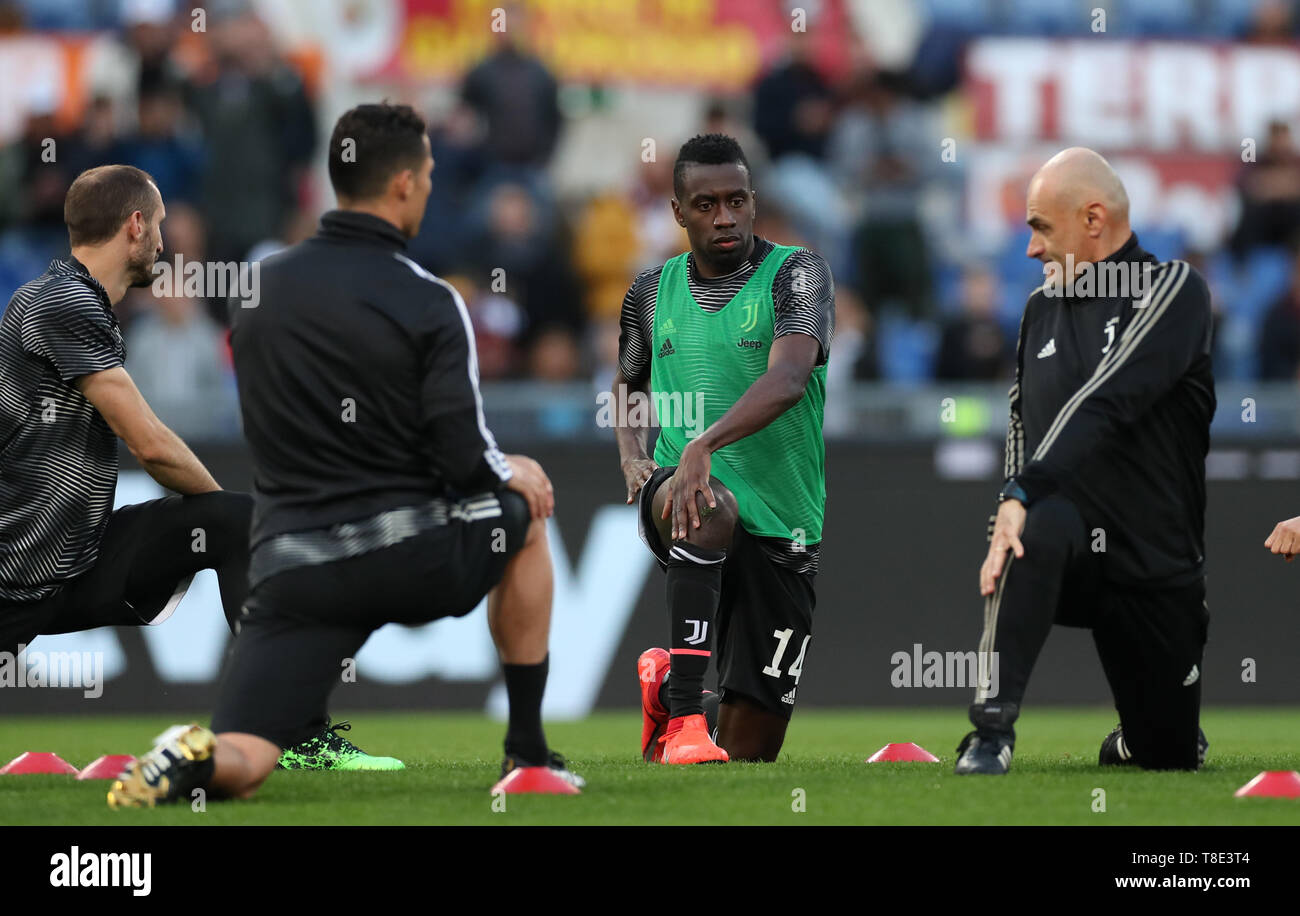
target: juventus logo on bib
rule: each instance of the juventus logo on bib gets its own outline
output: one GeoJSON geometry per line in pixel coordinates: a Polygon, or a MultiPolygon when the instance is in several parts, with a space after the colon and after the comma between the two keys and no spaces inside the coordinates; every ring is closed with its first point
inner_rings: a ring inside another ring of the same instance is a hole
{"type": "Polygon", "coordinates": [[[753,330],[757,323],[759,305],[755,302],[750,302],[744,306],[742,313],[742,324],[740,328],[741,332],[748,332],[753,330]]]}

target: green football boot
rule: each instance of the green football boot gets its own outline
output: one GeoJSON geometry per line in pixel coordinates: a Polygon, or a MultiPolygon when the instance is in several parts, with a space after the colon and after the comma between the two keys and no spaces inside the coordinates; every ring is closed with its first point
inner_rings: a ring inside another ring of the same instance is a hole
{"type": "Polygon", "coordinates": [[[330,726],[327,719],[327,726],[321,732],[282,752],[277,764],[278,769],[338,770],[365,771],[391,771],[405,769],[404,763],[396,758],[371,756],[340,735],[339,731],[348,731],[352,726],[346,721],[330,726]]]}

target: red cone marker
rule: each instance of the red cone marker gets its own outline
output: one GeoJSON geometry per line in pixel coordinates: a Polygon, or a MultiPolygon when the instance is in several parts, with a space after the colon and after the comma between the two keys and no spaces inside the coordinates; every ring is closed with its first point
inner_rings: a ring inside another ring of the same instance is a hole
{"type": "Polygon", "coordinates": [[[493,795],[499,792],[507,794],[580,794],[580,790],[545,766],[518,767],[502,779],[491,789],[493,795]]]}
{"type": "Polygon", "coordinates": [[[0,769],[0,775],[49,774],[77,775],[77,769],[62,759],[56,754],[48,752],[25,752],[0,769]]]}
{"type": "Polygon", "coordinates": [[[1300,771],[1263,771],[1235,792],[1235,797],[1271,797],[1300,798],[1300,771]]]}
{"type": "Polygon", "coordinates": [[[940,762],[938,758],[915,743],[889,743],[868,758],[866,762],[940,762]]]}
{"type": "Polygon", "coordinates": [[[102,779],[116,779],[123,771],[128,764],[136,759],[130,754],[119,754],[117,755],[103,755],[85,767],[77,778],[81,780],[102,779]]]}

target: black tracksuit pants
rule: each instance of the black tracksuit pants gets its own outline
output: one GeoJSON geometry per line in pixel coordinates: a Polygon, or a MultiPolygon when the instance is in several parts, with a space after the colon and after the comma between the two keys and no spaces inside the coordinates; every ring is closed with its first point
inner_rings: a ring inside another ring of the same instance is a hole
{"type": "Polygon", "coordinates": [[[1105,582],[1101,571],[1101,535],[1088,530],[1076,506],[1066,497],[1056,493],[1030,506],[1022,536],[1023,559],[1010,554],[993,594],[985,600],[985,627],[979,650],[997,653],[997,697],[977,692],[976,703],[1021,704],[1033,667],[1054,623],[1090,628],[1118,711],[1126,742],[1137,765],[1152,769],[1196,769],[1202,658],[1208,623],[1204,580],[1168,588],[1138,588],[1105,582]]]}
{"type": "Polygon", "coordinates": [[[247,593],[248,541],[253,500],[247,493],[218,491],[188,496],[169,496],[116,509],[108,519],[94,566],[43,600],[0,607],[0,651],[15,653],[38,636],[91,630],[103,626],[138,626],[162,622],[175,609],[196,571],[211,568],[217,573],[224,613],[232,631],[247,593]]]}

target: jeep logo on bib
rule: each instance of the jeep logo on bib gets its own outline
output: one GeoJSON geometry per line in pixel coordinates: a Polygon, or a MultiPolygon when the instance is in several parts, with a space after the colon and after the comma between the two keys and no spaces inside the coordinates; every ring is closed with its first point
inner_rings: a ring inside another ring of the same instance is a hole
{"type": "Polygon", "coordinates": [[[737,343],[738,348],[744,348],[761,349],[763,346],[763,341],[758,339],[751,339],[741,338],[737,343]]]}

